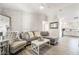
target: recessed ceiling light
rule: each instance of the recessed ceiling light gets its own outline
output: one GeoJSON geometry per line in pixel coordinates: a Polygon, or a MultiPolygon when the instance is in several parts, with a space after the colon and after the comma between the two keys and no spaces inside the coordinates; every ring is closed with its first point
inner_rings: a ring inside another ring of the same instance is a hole
{"type": "Polygon", "coordinates": [[[40,9],[44,9],[44,6],[40,6],[40,9]]]}

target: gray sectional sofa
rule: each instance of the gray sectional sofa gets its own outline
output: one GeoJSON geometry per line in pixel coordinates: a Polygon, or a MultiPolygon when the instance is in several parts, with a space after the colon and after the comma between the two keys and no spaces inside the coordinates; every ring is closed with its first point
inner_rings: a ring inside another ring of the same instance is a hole
{"type": "Polygon", "coordinates": [[[20,38],[26,41],[27,41],[27,45],[31,44],[31,41],[38,39],[40,37],[42,37],[50,40],[50,43],[54,45],[55,44],[58,42],[58,38],[54,38],[50,36],[48,32],[44,31],[46,32],[42,31],[44,32],[40,31],[42,32],[29,31],[31,32],[23,32],[20,34],[20,38]]]}
{"type": "Polygon", "coordinates": [[[48,32],[39,32],[31,31],[29,32],[22,32],[18,34],[16,33],[18,32],[9,32],[7,36],[7,39],[9,39],[9,47],[10,49],[9,50],[11,54],[14,54],[18,51],[25,47],[28,47],[26,46],[31,44],[31,41],[36,40],[40,37],[42,37],[48,39],[49,39],[51,44],[55,44],[57,41],[57,39],[50,37],[48,32]]]}

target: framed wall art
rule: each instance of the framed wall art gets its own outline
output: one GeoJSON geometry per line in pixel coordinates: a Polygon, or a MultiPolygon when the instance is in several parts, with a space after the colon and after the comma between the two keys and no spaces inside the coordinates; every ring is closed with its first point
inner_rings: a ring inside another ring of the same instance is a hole
{"type": "Polygon", "coordinates": [[[50,22],[49,26],[51,30],[52,29],[58,29],[58,22],[50,22]]]}

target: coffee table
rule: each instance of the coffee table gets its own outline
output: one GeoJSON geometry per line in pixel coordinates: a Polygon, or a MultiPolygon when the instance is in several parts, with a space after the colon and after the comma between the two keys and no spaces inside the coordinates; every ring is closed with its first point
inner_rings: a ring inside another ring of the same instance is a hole
{"type": "Polygon", "coordinates": [[[33,52],[35,52],[39,55],[40,50],[39,52],[40,49],[40,46],[45,45],[43,44],[49,43],[48,45],[50,46],[50,40],[48,39],[43,38],[43,41],[35,40],[31,42],[31,47],[33,52]]]}

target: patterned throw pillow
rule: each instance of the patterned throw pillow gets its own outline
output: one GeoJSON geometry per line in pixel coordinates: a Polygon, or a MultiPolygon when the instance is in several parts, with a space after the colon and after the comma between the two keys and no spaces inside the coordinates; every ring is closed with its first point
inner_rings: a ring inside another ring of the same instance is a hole
{"type": "Polygon", "coordinates": [[[7,39],[8,37],[9,41],[10,44],[14,42],[19,40],[17,37],[17,32],[11,32],[9,33],[7,39]]]}
{"type": "Polygon", "coordinates": [[[36,37],[40,37],[40,35],[41,37],[40,32],[34,32],[36,37]]]}
{"type": "Polygon", "coordinates": [[[31,38],[35,37],[34,36],[32,32],[28,32],[28,33],[30,37],[31,38]]]}
{"type": "Polygon", "coordinates": [[[23,40],[27,40],[27,42],[30,38],[27,32],[23,32],[21,33],[21,37],[23,40]]]}

